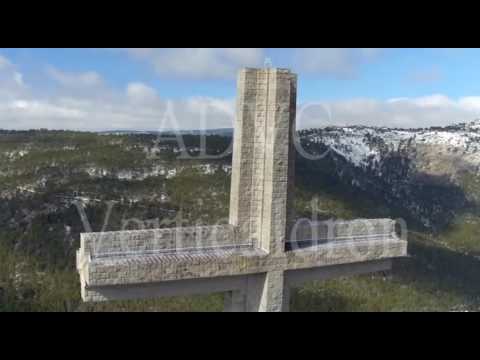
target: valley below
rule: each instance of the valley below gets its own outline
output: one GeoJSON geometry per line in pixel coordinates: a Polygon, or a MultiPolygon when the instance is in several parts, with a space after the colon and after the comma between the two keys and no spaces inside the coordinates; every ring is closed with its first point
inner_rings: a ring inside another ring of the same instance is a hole
{"type": "MultiPolygon", "coordinates": [[[[40,130],[24,131],[0,131],[0,311],[220,311],[223,307],[222,294],[201,296],[92,304],[81,303],[79,277],[75,269],[75,252],[79,245],[80,232],[108,231],[226,223],[228,219],[231,161],[231,132],[227,130],[203,137],[197,133],[183,133],[180,139],[160,133],[96,133],[40,130]],[[202,154],[203,140],[206,148],[202,154]]],[[[392,272],[310,283],[293,291],[291,311],[480,311],[480,206],[480,122],[472,122],[441,128],[415,129],[398,129],[363,127],[329,127],[299,131],[296,164],[295,212],[301,218],[342,219],[389,217],[402,220],[408,225],[409,257],[395,260],[392,272]]]]}

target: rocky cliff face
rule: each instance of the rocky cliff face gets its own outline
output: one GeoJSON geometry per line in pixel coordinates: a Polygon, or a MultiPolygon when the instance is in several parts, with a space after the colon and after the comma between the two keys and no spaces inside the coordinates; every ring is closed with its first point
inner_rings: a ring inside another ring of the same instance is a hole
{"type": "Polygon", "coordinates": [[[363,127],[332,127],[300,131],[302,145],[310,154],[323,155],[309,165],[322,168],[344,185],[359,189],[373,197],[386,201],[391,206],[397,208],[422,226],[434,230],[439,230],[447,225],[459,213],[476,209],[479,200],[480,188],[480,121],[441,128],[417,129],[404,130],[398,129],[363,127]]]}

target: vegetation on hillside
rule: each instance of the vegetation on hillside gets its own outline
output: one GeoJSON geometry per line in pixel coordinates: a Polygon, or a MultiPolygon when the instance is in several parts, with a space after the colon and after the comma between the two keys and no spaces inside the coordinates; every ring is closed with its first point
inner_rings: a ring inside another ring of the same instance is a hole
{"type": "MultiPolygon", "coordinates": [[[[132,229],[143,227],[167,227],[181,225],[211,224],[227,221],[230,183],[230,156],[205,160],[177,160],[180,150],[175,142],[152,135],[101,135],[90,133],[37,131],[0,132],[0,311],[217,311],[223,308],[222,294],[205,296],[91,304],[81,303],[79,280],[75,268],[75,251],[79,245],[79,234],[87,230],[77,208],[81,203],[92,231],[132,229]]],[[[472,207],[468,213],[459,213],[446,230],[438,234],[426,233],[422,228],[414,228],[410,236],[410,257],[396,262],[392,273],[368,275],[309,284],[293,292],[292,311],[373,311],[478,310],[480,267],[476,258],[480,249],[476,232],[480,219],[472,207]]],[[[297,163],[296,210],[299,217],[312,217],[312,207],[318,209],[320,218],[350,219],[360,217],[405,217],[405,212],[364,190],[354,189],[333,176],[327,163],[320,164],[299,159],[297,163]]],[[[214,135],[207,138],[208,154],[221,154],[228,148],[231,138],[214,135]]],[[[187,134],[184,138],[185,150],[193,156],[197,155],[201,137],[187,134]]],[[[469,194],[479,194],[477,178],[465,177],[463,186],[469,194]]]]}

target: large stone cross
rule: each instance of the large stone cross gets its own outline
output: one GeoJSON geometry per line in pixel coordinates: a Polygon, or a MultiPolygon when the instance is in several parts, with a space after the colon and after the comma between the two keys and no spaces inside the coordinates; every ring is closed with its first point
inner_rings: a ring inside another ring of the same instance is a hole
{"type": "Polygon", "coordinates": [[[82,298],[86,301],[102,301],[120,299],[132,299],[214,292],[225,292],[225,311],[286,311],[289,305],[289,289],[308,280],[321,279],[390,269],[392,258],[406,256],[407,242],[397,236],[394,221],[389,219],[357,220],[346,222],[310,222],[294,223],[293,206],[294,166],[295,150],[294,141],[296,102],[296,75],[285,69],[244,69],[239,72],[237,107],[234,135],[229,224],[225,225],[81,234],[81,247],[77,253],[77,267],[80,274],[82,298]]]}

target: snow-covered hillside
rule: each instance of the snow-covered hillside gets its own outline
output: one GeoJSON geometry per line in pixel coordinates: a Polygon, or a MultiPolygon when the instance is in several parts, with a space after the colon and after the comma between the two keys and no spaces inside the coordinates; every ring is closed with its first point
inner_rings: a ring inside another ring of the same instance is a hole
{"type": "Polygon", "coordinates": [[[436,147],[439,152],[446,153],[450,152],[458,156],[463,156],[466,161],[473,164],[480,165],[480,119],[471,123],[464,123],[453,126],[442,128],[416,129],[395,129],[357,126],[347,127],[328,127],[321,129],[307,130],[301,133],[304,140],[317,144],[324,144],[332,151],[340,155],[352,164],[358,167],[364,167],[369,166],[375,168],[385,155],[392,152],[400,152],[425,146],[436,147]]]}
{"type": "MultiPolygon", "coordinates": [[[[397,129],[353,126],[349,127],[329,127],[300,131],[300,138],[305,150],[311,154],[328,154],[317,158],[316,165],[320,172],[336,178],[339,183],[344,183],[344,191],[360,190],[369,197],[379,197],[393,208],[399,208],[401,214],[410,214],[413,219],[420,221],[425,227],[439,229],[468,208],[480,203],[480,120],[442,128],[414,129],[397,129]]],[[[308,163],[312,160],[298,159],[308,163]]],[[[311,166],[304,164],[303,169],[311,166]]]]}

